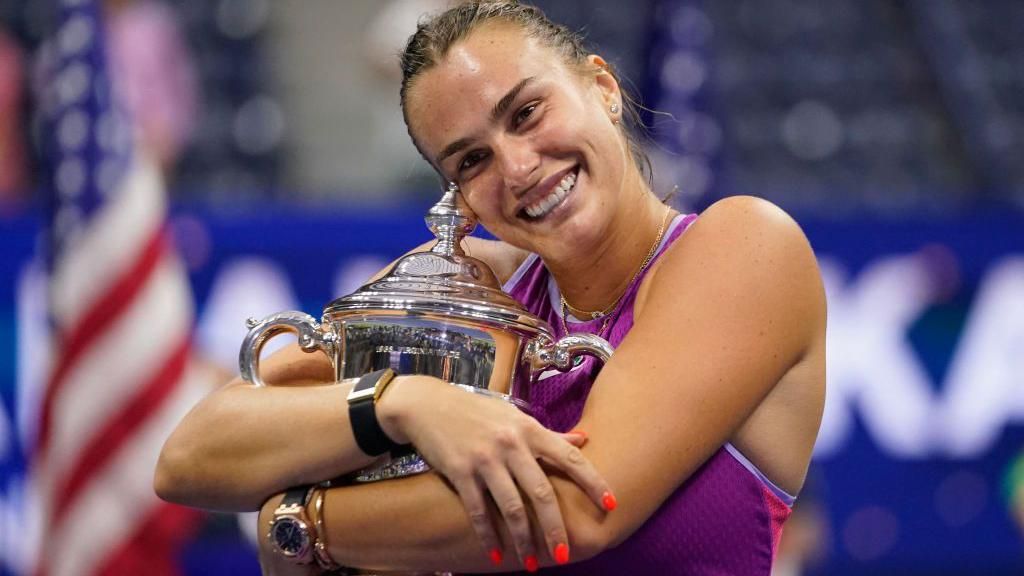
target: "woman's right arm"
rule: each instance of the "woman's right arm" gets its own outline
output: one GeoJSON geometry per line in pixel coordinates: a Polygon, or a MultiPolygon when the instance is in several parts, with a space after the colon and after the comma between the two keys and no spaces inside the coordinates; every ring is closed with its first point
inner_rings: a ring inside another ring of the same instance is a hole
{"type": "Polygon", "coordinates": [[[361,452],[351,437],[346,398],[352,384],[335,384],[333,370],[329,361],[322,353],[305,353],[296,345],[290,345],[261,363],[261,374],[270,386],[258,388],[236,379],[208,396],[189,412],[166,442],[159,458],[154,480],[155,489],[160,498],[195,507],[236,511],[257,510],[269,495],[295,485],[320,481],[365,467],[376,459],[361,452]],[[295,394],[294,386],[304,386],[302,394],[295,394]]]}
{"type": "MultiPolygon", "coordinates": [[[[292,486],[321,481],[363,468],[376,460],[361,452],[351,439],[346,400],[350,385],[334,383],[334,371],[329,360],[321,353],[305,353],[296,345],[290,345],[261,363],[261,374],[270,387],[256,388],[237,378],[205,398],[186,416],[166,442],[159,459],[154,481],[155,490],[163,499],[200,508],[239,511],[256,510],[268,496],[292,486]],[[293,386],[307,386],[303,394],[294,394],[293,386]]],[[[469,254],[487,262],[501,279],[510,276],[526,254],[502,243],[467,237],[462,243],[469,254]]],[[[434,241],[420,245],[408,253],[427,251],[434,241]]],[[[393,264],[377,273],[373,278],[381,277],[393,264]]]]}

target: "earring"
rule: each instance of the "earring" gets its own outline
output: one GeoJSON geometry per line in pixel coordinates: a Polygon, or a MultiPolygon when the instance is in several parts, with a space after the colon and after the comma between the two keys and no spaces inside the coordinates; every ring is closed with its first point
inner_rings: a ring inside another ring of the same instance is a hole
{"type": "Polygon", "coordinates": [[[617,103],[613,103],[610,107],[610,112],[613,114],[617,114],[619,111],[619,106],[617,103]]]}

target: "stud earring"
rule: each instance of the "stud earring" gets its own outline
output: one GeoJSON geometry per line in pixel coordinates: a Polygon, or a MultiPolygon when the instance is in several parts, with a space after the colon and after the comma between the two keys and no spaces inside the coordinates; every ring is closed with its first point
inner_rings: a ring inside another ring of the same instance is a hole
{"type": "Polygon", "coordinates": [[[617,103],[613,103],[610,107],[610,112],[613,114],[617,114],[619,111],[619,106],[617,103]]]}

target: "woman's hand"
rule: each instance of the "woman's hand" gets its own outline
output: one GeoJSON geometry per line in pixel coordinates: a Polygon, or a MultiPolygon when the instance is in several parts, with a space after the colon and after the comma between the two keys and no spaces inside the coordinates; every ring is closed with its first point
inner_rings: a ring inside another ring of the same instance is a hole
{"type": "Polygon", "coordinates": [[[507,525],[517,553],[528,570],[536,569],[537,559],[530,526],[530,515],[521,495],[525,494],[536,517],[550,556],[559,564],[569,560],[568,537],[555,492],[539,460],[565,473],[577,483],[599,507],[609,511],[616,505],[608,485],[578,448],[586,439],[581,433],[560,434],[549,430],[510,404],[462,390],[435,378],[422,376],[397,377],[378,403],[377,412],[383,431],[396,442],[413,444],[425,460],[451,483],[460,496],[475,530],[495,564],[501,563],[501,544],[484,495],[489,492],[507,525]]]}

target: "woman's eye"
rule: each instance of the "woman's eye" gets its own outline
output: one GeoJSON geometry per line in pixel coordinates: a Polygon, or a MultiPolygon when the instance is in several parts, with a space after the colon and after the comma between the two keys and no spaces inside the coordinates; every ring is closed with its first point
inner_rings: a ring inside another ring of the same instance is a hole
{"type": "Polygon", "coordinates": [[[537,108],[537,104],[533,103],[535,104],[530,104],[518,111],[514,118],[514,126],[518,127],[527,120],[530,116],[537,108]]]}
{"type": "Polygon", "coordinates": [[[460,163],[458,168],[459,172],[467,170],[471,168],[481,161],[483,157],[483,153],[479,152],[471,152],[464,157],[460,163]]]}

